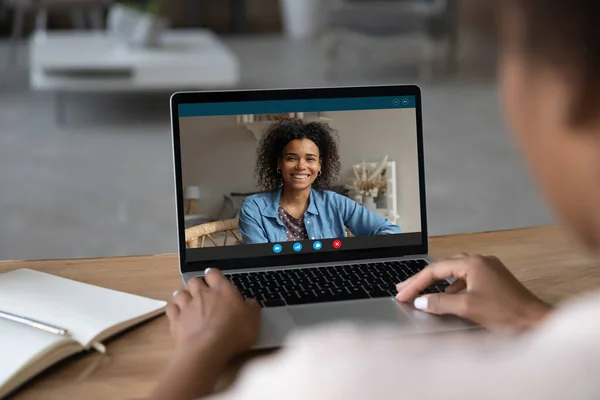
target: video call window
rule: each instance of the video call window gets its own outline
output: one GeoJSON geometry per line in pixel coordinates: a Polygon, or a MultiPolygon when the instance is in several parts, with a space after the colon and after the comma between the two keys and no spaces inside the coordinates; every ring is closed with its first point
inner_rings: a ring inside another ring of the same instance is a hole
{"type": "Polygon", "coordinates": [[[340,249],[330,245],[335,239],[372,238],[369,242],[353,242],[352,247],[375,246],[372,239],[421,232],[416,109],[412,107],[393,107],[398,102],[394,99],[389,108],[342,111],[304,110],[265,113],[188,116],[180,117],[179,122],[187,254],[195,254],[213,248],[246,245],[268,245],[271,254],[286,249],[286,243],[298,243],[288,251],[331,251],[340,249]],[[303,197],[307,199],[304,207],[298,207],[303,197]]]}

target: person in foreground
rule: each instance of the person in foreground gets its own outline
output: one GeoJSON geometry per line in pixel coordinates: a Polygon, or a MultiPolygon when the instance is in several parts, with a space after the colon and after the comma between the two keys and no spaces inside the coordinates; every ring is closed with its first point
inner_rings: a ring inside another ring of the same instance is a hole
{"type": "Polygon", "coordinates": [[[243,243],[250,244],[304,240],[311,240],[346,237],[346,228],[356,236],[384,235],[402,233],[399,227],[348,198],[328,190],[338,178],[340,164],[336,141],[328,125],[316,122],[307,123],[297,119],[285,119],[273,124],[266,133],[259,147],[256,169],[259,186],[266,192],[251,196],[244,200],[240,210],[239,227],[243,243]]]}
{"type": "MultiPolygon", "coordinates": [[[[590,294],[553,309],[524,288],[497,258],[487,256],[462,254],[433,264],[410,280],[399,285],[398,302],[413,302],[416,307],[433,314],[455,314],[472,320],[510,339],[492,350],[484,351],[485,343],[470,343],[464,346],[424,337],[414,339],[392,340],[380,337],[381,330],[348,326],[322,328],[296,335],[282,352],[248,365],[235,386],[216,398],[257,399],[398,399],[402,398],[517,399],[597,399],[600,393],[600,294],[590,294]],[[436,279],[457,277],[446,293],[415,298],[419,292],[436,279]]],[[[507,116],[522,150],[549,200],[568,228],[593,252],[600,250],[600,76],[600,2],[593,0],[504,0],[494,4],[501,8],[500,22],[502,45],[500,79],[507,116]]],[[[245,302],[216,269],[207,273],[206,284],[198,280],[190,282],[188,290],[177,294],[167,310],[176,347],[165,376],[156,389],[154,399],[189,399],[209,394],[218,374],[230,359],[248,350],[256,338],[260,313],[254,302],[245,302]]]]}

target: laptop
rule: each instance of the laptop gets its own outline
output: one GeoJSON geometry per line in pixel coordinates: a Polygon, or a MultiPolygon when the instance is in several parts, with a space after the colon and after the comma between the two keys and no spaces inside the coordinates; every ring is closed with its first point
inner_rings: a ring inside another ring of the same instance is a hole
{"type": "MultiPolygon", "coordinates": [[[[196,92],[177,92],[171,98],[172,128],[178,228],[179,266],[184,282],[201,276],[207,267],[220,269],[245,297],[257,299],[262,308],[262,323],[258,348],[278,347],[294,331],[325,324],[344,323],[393,325],[401,335],[408,335],[469,329],[474,325],[457,318],[432,316],[396,301],[396,285],[421,271],[429,264],[424,171],[421,91],[416,85],[196,92]],[[308,195],[303,211],[290,206],[293,192],[308,195]]],[[[442,293],[450,282],[438,281],[423,293],[442,293]]]]}

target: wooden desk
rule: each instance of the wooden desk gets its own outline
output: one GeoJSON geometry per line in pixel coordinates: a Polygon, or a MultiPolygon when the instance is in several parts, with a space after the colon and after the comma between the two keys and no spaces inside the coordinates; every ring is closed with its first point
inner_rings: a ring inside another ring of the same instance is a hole
{"type": "MultiPolygon", "coordinates": [[[[172,344],[168,332],[167,318],[163,316],[106,343],[111,358],[91,353],[69,359],[36,378],[15,394],[14,399],[62,399],[66,398],[107,399],[128,399],[143,398],[150,393],[172,350],[172,344]]],[[[577,248],[560,228],[549,227],[431,238],[431,254],[437,257],[446,257],[461,251],[476,254],[494,254],[501,258],[520,280],[542,299],[554,303],[579,293],[600,287],[600,268],[592,261],[583,257],[577,248]]],[[[30,268],[105,287],[168,301],[175,289],[182,287],[175,254],[150,256],[80,260],[24,261],[0,262],[0,272],[21,268],[30,268]]]]}

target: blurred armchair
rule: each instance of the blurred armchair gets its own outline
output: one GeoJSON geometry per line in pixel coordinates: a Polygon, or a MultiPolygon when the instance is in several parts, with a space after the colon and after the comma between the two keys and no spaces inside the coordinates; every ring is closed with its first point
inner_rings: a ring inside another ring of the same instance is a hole
{"type": "Polygon", "coordinates": [[[241,244],[242,240],[236,233],[238,230],[238,218],[233,219],[209,222],[185,229],[185,238],[186,248],[205,248],[205,243],[207,237],[213,246],[223,246],[241,244]],[[221,245],[218,243],[214,236],[218,234],[224,235],[221,245]],[[230,233],[234,240],[228,243],[229,235],[230,233]]]}
{"type": "Polygon", "coordinates": [[[326,48],[328,63],[328,72],[333,74],[339,66],[340,48],[344,45],[352,46],[359,51],[359,55],[364,58],[369,58],[372,51],[380,45],[388,44],[392,48],[396,48],[399,53],[408,48],[413,45],[408,52],[412,59],[419,64],[421,75],[429,77],[434,73],[438,62],[443,61],[446,67],[454,69],[456,65],[458,42],[458,34],[459,0],[334,0],[334,5],[329,7],[324,18],[323,38],[326,48]]]}

